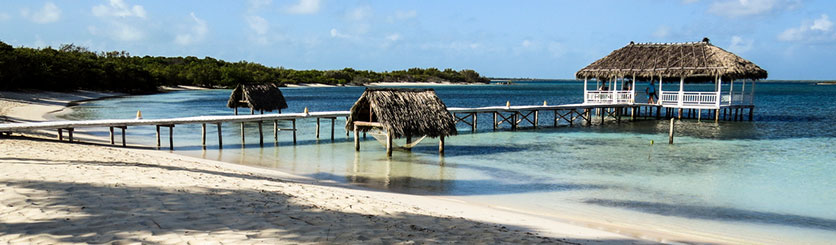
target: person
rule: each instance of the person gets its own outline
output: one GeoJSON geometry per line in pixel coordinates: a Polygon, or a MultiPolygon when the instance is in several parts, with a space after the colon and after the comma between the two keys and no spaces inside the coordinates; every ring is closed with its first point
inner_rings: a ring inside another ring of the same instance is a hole
{"type": "Polygon", "coordinates": [[[648,98],[648,103],[651,104],[655,104],[655,102],[657,98],[656,89],[654,83],[655,82],[651,80],[650,84],[649,85],[646,89],[646,91],[648,98]]]}

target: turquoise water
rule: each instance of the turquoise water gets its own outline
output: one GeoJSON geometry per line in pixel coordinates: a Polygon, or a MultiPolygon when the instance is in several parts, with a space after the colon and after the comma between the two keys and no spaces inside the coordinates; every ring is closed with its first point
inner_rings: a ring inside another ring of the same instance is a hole
{"type": "MultiPolygon", "coordinates": [[[[513,132],[505,127],[491,131],[489,114],[480,115],[480,131],[472,134],[467,125],[459,124],[460,135],[448,139],[444,157],[438,156],[436,139],[427,139],[410,152],[396,151],[390,159],[386,157],[382,146],[370,136],[362,143],[361,152],[355,154],[352,140],[345,135],[344,119],[337,119],[335,142],[330,141],[330,120],[323,120],[320,141],[314,138],[314,120],[300,120],[298,145],[292,145],[290,132],[280,132],[278,144],[273,142],[272,127],[265,127],[266,147],[259,147],[256,126],[247,124],[247,144],[241,145],[239,124],[224,125],[224,150],[218,151],[215,127],[209,127],[208,150],[200,149],[200,125],[178,125],[175,129],[175,153],[276,169],[301,175],[364,186],[382,190],[423,195],[438,195],[560,219],[580,220],[594,226],[641,230],[640,234],[652,237],[655,232],[678,235],[693,235],[773,243],[828,243],[836,238],[836,150],[836,113],[835,86],[818,86],[810,84],[757,84],[755,122],[722,122],[687,120],[678,123],[676,145],[663,144],[667,139],[668,121],[649,120],[589,127],[528,129],[513,132]]],[[[74,112],[65,116],[70,119],[133,118],[138,108],[146,119],[204,115],[229,115],[233,112],[225,106],[230,90],[204,90],[127,97],[90,102],[74,107],[74,112]]],[[[582,82],[556,81],[502,85],[433,86],[448,107],[471,107],[504,105],[507,100],[513,105],[562,104],[582,102],[582,82]]],[[[332,87],[328,88],[281,88],[290,106],[285,112],[301,112],[305,106],[312,111],[348,110],[364,89],[360,87],[332,87]]],[[[154,145],[154,127],[137,127],[128,129],[128,141],[154,145]]],[[[551,125],[552,114],[543,112],[540,125],[551,125]]]]}

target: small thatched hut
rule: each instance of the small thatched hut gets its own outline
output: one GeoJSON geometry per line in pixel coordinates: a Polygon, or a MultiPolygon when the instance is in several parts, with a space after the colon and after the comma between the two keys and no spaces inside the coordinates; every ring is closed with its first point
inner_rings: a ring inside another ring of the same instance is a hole
{"type": "Polygon", "coordinates": [[[443,152],[444,137],[457,134],[454,119],[443,102],[438,98],[433,89],[383,88],[367,88],[358,100],[352,107],[346,125],[346,130],[353,130],[355,134],[355,148],[359,151],[358,131],[367,131],[373,128],[380,128],[387,133],[387,154],[391,154],[392,138],[407,137],[407,143],[411,143],[412,137],[440,137],[439,151],[443,152]]]}
{"type": "Polygon", "coordinates": [[[288,106],[282,93],[274,84],[251,85],[239,84],[231,93],[227,106],[234,109],[236,116],[238,113],[238,108],[245,107],[251,109],[251,115],[257,110],[262,112],[277,110],[280,114],[282,109],[286,109],[288,106]]]}
{"type": "Polygon", "coordinates": [[[584,104],[636,104],[636,81],[649,81],[647,87],[640,90],[647,93],[647,103],[670,108],[679,108],[681,113],[681,108],[718,110],[725,107],[745,106],[749,108],[753,107],[755,81],[767,78],[767,72],[751,62],[721,48],[712,45],[707,37],[700,42],[680,43],[636,43],[632,42],[576,72],[576,78],[584,80],[584,104]],[[685,83],[707,83],[714,83],[713,88],[709,86],[698,86],[686,91],[685,83]],[[678,83],[678,89],[663,90],[664,83],[678,83]],[[596,87],[592,89],[588,88],[587,82],[590,78],[596,80],[596,87]],[[742,80],[742,84],[735,86],[735,80],[742,80]],[[654,81],[659,81],[658,89],[654,86],[654,81]],[[727,86],[723,86],[723,80],[730,82],[727,86]],[[752,83],[747,89],[747,81],[752,83]]]}

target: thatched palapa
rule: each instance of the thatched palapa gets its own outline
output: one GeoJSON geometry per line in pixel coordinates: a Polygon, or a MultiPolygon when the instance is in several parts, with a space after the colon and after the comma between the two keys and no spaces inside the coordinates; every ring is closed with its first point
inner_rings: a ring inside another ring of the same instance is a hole
{"type": "MultiPolygon", "coordinates": [[[[394,138],[427,136],[431,137],[448,136],[457,134],[453,117],[447,109],[446,105],[439,99],[433,89],[382,88],[367,88],[356,103],[352,106],[346,127],[349,131],[354,130],[354,121],[379,122],[386,128],[392,131],[394,138]]],[[[360,130],[368,131],[369,127],[360,130]]]]}
{"type": "Polygon", "coordinates": [[[713,81],[715,77],[721,77],[725,80],[734,79],[767,79],[767,72],[751,62],[723,49],[712,45],[706,37],[702,42],[664,44],[648,43],[631,43],[624,47],[614,51],[607,56],[596,61],[576,73],[577,79],[593,78],[604,80],[616,77],[635,77],[641,80],[660,77],[667,78],[688,78],[707,81],[713,81]]]}
{"type": "Polygon", "coordinates": [[[288,106],[282,93],[274,84],[252,85],[245,85],[239,84],[231,93],[227,106],[230,108],[239,108],[243,107],[250,108],[254,111],[270,111],[288,108],[288,106]]]}

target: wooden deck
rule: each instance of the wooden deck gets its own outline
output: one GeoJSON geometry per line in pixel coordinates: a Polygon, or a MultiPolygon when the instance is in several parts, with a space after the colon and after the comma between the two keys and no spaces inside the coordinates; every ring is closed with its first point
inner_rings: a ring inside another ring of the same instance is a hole
{"type": "MultiPolygon", "coordinates": [[[[144,126],[155,126],[157,149],[161,144],[161,128],[168,128],[169,138],[169,148],[173,150],[173,131],[176,125],[193,124],[202,124],[202,147],[206,149],[207,124],[217,126],[219,148],[223,148],[222,123],[241,123],[241,143],[245,142],[244,123],[257,123],[258,127],[260,145],[264,145],[263,124],[273,122],[274,139],[278,142],[278,134],[282,131],[292,131],[292,141],[296,145],[297,131],[296,123],[298,119],[316,118],[316,139],[320,138],[321,119],[331,119],[330,135],[333,142],[334,138],[336,118],[349,116],[349,111],[329,111],[323,112],[247,115],[205,116],[159,119],[120,119],[10,123],[0,124],[0,134],[10,134],[16,132],[25,132],[41,130],[58,130],[58,140],[64,140],[64,132],[68,132],[68,141],[74,142],[73,133],[76,128],[109,127],[111,144],[115,144],[115,129],[121,129],[122,146],[126,146],[126,137],[125,132],[129,127],[144,126]],[[291,128],[279,128],[279,121],[291,121],[291,128]]],[[[489,114],[493,117],[492,129],[496,129],[504,124],[508,124],[513,131],[525,125],[535,128],[541,127],[540,112],[545,111],[553,112],[550,124],[554,127],[562,125],[573,126],[577,125],[592,126],[594,121],[600,124],[610,119],[619,124],[625,117],[632,121],[641,118],[661,119],[675,117],[673,109],[654,104],[634,103],[636,104],[583,104],[512,106],[498,106],[469,108],[449,107],[449,111],[454,117],[456,123],[462,123],[471,127],[472,131],[476,132],[478,128],[478,115],[489,114]]],[[[748,117],[751,122],[754,106],[726,106],[716,110],[708,110],[708,117],[719,121],[721,117],[726,120],[743,120],[744,109],[749,109],[748,117]]],[[[698,109],[684,109],[680,108],[677,117],[700,119],[704,113],[698,109]]]]}

